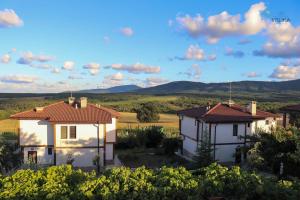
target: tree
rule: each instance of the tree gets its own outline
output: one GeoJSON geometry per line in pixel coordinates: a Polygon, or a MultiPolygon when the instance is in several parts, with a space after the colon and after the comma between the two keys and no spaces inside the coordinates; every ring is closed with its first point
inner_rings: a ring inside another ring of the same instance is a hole
{"type": "Polygon", "coordinates": [[[210,165],[214,160],[212,156],[212,152],[213,150],[211,146],[211,144],[209,140],[207,131],[205,131],[203,137],[203,138],[199,144],[198,145],[197,152],[196,150],[196,155],[194,156],[194,160],[195,160],[197,165],[201,168],[202,167],[206,167],[210,165]]]}
{"type": "Polygon", "coordinates": [[[140,106],[140,108],[136,110],[137,116],[138,121],[141,122],[155,122],[159,121],[160,117],[157,108],[154,103],[150,102],[146,102],[148,103],[142,103],[140,106]]]}
{"type": "Polygon", "coordinates": [[[20,165],[21,161],[21,154],[17,149],[17,145],[13,143],[7,142],[5,139],[1,138],[0,139],[0,173],[2,172],[6,172],[10,170],[19,165],[20,165]]]}

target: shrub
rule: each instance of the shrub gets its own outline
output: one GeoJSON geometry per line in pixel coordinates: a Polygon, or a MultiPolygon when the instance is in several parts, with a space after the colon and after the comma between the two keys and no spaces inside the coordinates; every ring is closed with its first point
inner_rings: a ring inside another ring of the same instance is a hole
{"type": "Polygon", "coordinates": [[[120,149],[125,149],[141,147],[156,147],[161,144],[162,140],[165,136],[165,130],[161,127],[155,126],[151,126],[149,127],[133,128],[118,130],[117,143],[116,147],[120,149]]]}
{"type": "Polygon", "coordinates": [[[160,118],[158,111],[154,103],[148,102],[146,103],[142,103],[138,109],[136,109],[137,116],[137,120],[140,122],[157,122],[160,118]]]}
{"type": "Polygon", "coordinates": [[[175,151],[176,151],[180,148],[182,141],[178,138],[164,138],[163,140],[163,144],[162,144],[164,151],[164,153],[169,155],[173,155],[175,151]]]}
{"type": "Polygon", "coordinates": [[[163,139],[165,134],[164,133],[164,129],[162,127],[156,126],[152,126],[145,129],[146,143],[146,147],[156,147],[161,144],[161,143],[163,139]]]}
{"type": "Polygon", "coordinates": [[[300,184],[296,181],[277,180],[270,178],[265,178],[253,173],[241,170],[239,167],[233,167],[232,170],[214,163],[209,166],[200,170],[200,175],[194,175],[182,167],[177,168],[163,167],[157,170],[146,169],[145,167],[140,167],[134,170],[124,167],[115,168],[106,171],[98,176],[93,172],[86,173],[79,170],[75,170],[70,166],[54,166],[47,169],[41,169],[36,171],[30,170],[20,170],[9,176],[0,176],[0,199],[13,200],[36,200],[40,199],[77,200],[108,199],[112,200],[123,199],[131,199],[135,200],[142,199],[148,200],[171,199],[208,199],[214,196],[224,197],[226,199],[272,199],[276,200],[283,199],[295,200],[299,199],[300,191],[300,184]]]}

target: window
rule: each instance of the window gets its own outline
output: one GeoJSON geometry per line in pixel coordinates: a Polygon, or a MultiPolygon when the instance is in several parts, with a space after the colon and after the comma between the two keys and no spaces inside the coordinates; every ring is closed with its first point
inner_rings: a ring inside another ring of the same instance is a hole
{"type": "Polygon", "coordinates": [[[238,136],[238,126],[239,125],[235,124],[233,126],[233,136],[238,136]]]}
{"type": "Polygon", "coordinates": [[[249,129],[251,124],[249,122],[247,125],[249,129]]]}
{"type": "Polygon", "coordinates": [[[61,126],[61,139],[67,139],[67,126],[61,126]]]}
{"type": "Polygon", "coordinates": [[[70,126],[70,139],[76,139],[76,126],[70,126]]]}
{"type": "Polygon", "coordinates": [[[48,155],[52,155],[52,148],[48,148],[48,155]]]}
{"type": "Polygon", "coordinates": [[[267,125],[269,125],[269,120],[266,120],[265,123],[267,125]]]}

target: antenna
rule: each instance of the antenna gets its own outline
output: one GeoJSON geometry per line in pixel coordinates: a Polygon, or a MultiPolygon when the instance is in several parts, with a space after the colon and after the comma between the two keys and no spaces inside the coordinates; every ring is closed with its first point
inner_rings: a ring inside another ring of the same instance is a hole
{"type": "Polygon", "coordinates": [[[229,100],[231,103],[232,99],[232,91],[231,82],[229,82],[229,88],[230,98],[229,100]]]}
{"type": "Polygon", "coordinates": [[[72,98],[72,90],[70,90],[70,95],[72,98]]]}

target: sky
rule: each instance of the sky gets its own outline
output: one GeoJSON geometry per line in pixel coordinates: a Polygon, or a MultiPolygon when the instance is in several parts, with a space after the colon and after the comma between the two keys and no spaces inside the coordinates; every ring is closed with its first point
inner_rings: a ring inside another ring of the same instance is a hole
{"type": "Polygon", "coordinates": [[[298,79],[300,75],[300,4],[297,0],[275,1],[255,1],[179,0],[173,1],[151,0],[124,0],[120,1],[80,0],[0,0],[0,92],[35,92],[39,93],[98,88],[106,88],[119,85],[134,84],[144,87],[149,87],[175,81],[185,80],[209,83],[247,80],[270,81],[281,81],[298,79]]]}

